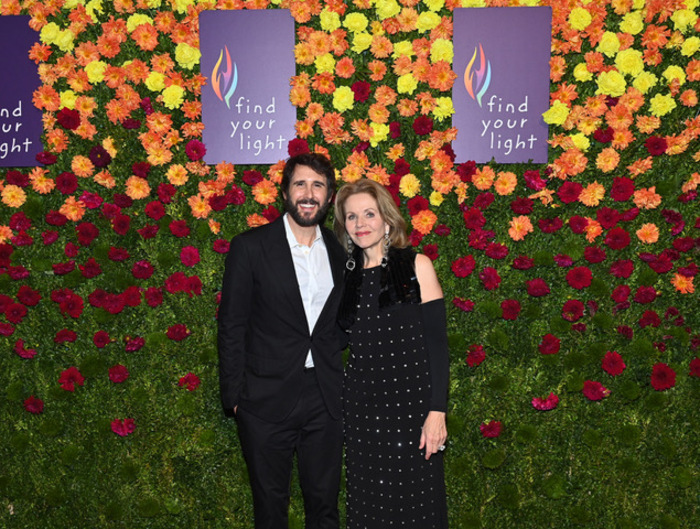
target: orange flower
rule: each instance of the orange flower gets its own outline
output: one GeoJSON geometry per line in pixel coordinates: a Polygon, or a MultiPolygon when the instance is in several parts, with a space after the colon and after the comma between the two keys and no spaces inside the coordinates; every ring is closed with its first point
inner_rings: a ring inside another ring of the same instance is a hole
{"type": "Polygon", "coordinates": [[[517,182],[517,178],[515,174],[511,172],[501,172],[498,177],[495,183],[495,189],[498,194],[502,196],[510,195],[514,190],[516,186],[517,182]]]}
{"type": "Polygon", "coordinates": [[[700,173],[697,172],[692,174],[690,178],[687,182],[683,184],[682,188],[682,192],[685,193],[697,189],[698,185],[700,185],[700,173]]]}
{"type": "Polygon", "coordinates": [[[70,220],[74,222],[79,221],[85,215],[86,208],[83,202],[79,200],[72,196],[69,196],[59,210],[60,213],[70,220]]]}
{"type": "Polygon", "coordinates": [[[457,75],[452,69],[451,65],[445,61],[439,61],[431,66],[428,77],[428,83],[431,88],[441,91],[449,91],[452,87],[457,76],[457,75]]]}
{"type": "Polygon", "coordinates": [[[126,186],[126,195],[135,200],[146,198],[150,193],[151,189],[147,181],[143,178],[133,175],[128,178],[125,184],[126,186]]]}
{"type": "Polygon", "coordinates": [[[652,244],[658,241],[659,235],[659,230],[657,226],[653,223],[645,223],[636,232],[638,239],[642,242],[646,244],[652,244]]]}
{"type": "Polygon", "coordinates": [[[661,120],[659,117],[651,116],[642,116],[644,115],[636,117],[636,125],[639,131],[645,134],[651,134],[661,126],[661,120]]]}
{"type": "Polygon", "coordinates": [[[26,201],[26,194],[22,188],[16,185],[11,184],[3,187],[1,192],[2,202],[8,206],[12,208],[18,208],[22,206],[26,201]]]}
{"type": "Polygon", "coordinates": [[[364,119],[356,119],[351,122],[350,126],[353,133],[357,138],[361,141],[369,142],[371,138],[372,134],[372,130],[370,126],[368,121],[364,119]]]}
{"type": "Polygon", "coordinates": [[[387,85],[380,85],[376,90],[374,96],[375,100],[380,104],[385,106],[389,106],[395,104],[397,98],[397,94],[394,89],[387,85]]]}
{"type": "Polygon", "coordinates": [[[533,232],[534,229],[530,220],[527,216],[523,215],[512,218],[510,223],[510,227],[508,233],[512,240],[517,241],[523,240],[527,234],[533,232]]]}
{"type": "Polygon", "coordinates": [[[605,187],[596,181],[595,181],[583,189],[579,196],[579,201],[583,204],[589,207],[593,207],[598,206],[605,195],[605,187]]]}
{"type": "Polygon", "coordinates": [[[172,126],[172,118],[170,115],[160,112],[154,112],[148,116],[146,121],[149,131],[153,132],[159,136],[164,135],[171,130],[172,126]]]}
{"type": "Polygon", "coordinates": [[[268,180],[262,180],[252,187],[252,193],[255,200],[260,204],[265,206],[275,202],[278,195],[278,190],[274,183],[273,183],[268,180]]]}
{"type": "Polygon", "coordinates": [[[578,149],[572,148],[573,149],[568,149],[556,160],[552,164],[552,175],[560,179],[564,180],[571,176],[574,176],[580,173],[586,168],[588,161],[587,157],[578,149]]]}
{"type": "Polygon", "coordinates": [[[32,101],[35,107],[41,110],[52,111],[58,111],[60,107],[60,97],[57,91],[50,86],[42,85],[33,93],[32,101]]]}
{"type": "Polygon", "coordinates": [[[676,290],[682,294],[691,294],[695,292],[693,281],[695,281],[693,277],[684,276],[676,272],[671,280],[671,284],[676,288],[676,290]]]}
{"type": "Polygon", "coordinates": [[[388,57],[393,51],[393,45],[391,41],[386,37],[382,35],[374,35],[370,48],[370,51],[375,58],[379,59],[383,59],[388,57]]]}
{"type": "Polygon", "coordinates": [[[644,104],[645,100],[643,95],[640,91],[633,87],[628,87],[626,93],[621,96],[618,102],[618,105],[624,105],[630,112],[634,113],[641,108],[644,104]]]}
{"type": "Polygon", "coordinates": [[[373,60],[367,66],[370,72],[370,80],[377,82],[382,80],[387,73],[387,69],[386,65],[383,61],[373,60]]]}
{"type": "Polygon", "coordinates": [[[10,227],[5,225],[0,225],[0,243],[10,240],[10,239],[13,235],[13,233],[10,227]]]}
{"type": "Polygon", "coordinates": [[[593,243],[597,237],[598,237],[602,234],[603,230],[599,222],[596,220],[588,218],[588,222],[584,230],[586,234],[586,238],[588,242],[593,243]]]}
{"type": "Polygon", "coordinates": [[[654,209],[660,205],[662,198],[655,190],[655,186],[648,188],[641,188],[635,191],[633,195],[633,200],[636,206],[641,209],[654,209]]]}
{"type": "Polygon", "coordinates": [[[172,164],[168,169],[166,173],[168,180],[172,185],[177,186],[181,186],[188,182],[189,177],[186,168],[179,164],[172,164]]]}
{"type": "Polygon", "coordinates": [[[210,230],[213,234],[217,234],[220,233],[221,228],[221,224],[213,219],[208,219],[208,223],[210,230]]]}
{"type": "Polygon", "coordinates": [[[355,165],[345,165],[340,172],[342,180],[347,183],[351,183],[361,179],[363,176],[363,169],[355,165]]]}
{"type": "Polygon", "coordinates": [[[396,143],[390,147],[386,154],[387,158],[393,161],[397,160],[403,156],[405,152],[405,146],[401,143],[396,143]]]}
{"type": "Polygon", "coordinates": [[[293,106],[297,107],[302,108],[308,104],[311,100],[311,94],[309,90],[306,86],[293,86],[290,90],[290,101],[293,106]]]}
{"type": "Polygon", "coordinates": [[[550,60],[550,79],[552,83],[558,83],[561,79],[566,71],[566,63],[564,58],[559,55],[554,55],[550,60]]]}
{"type": "Polygon", "coordinates": [[[429,234],[432,230],[437,220],[437,215],[429,209],[426,209],[419,212],[411,218],[411,222],[414,229],[423,235],[429,234]]]}
{"type": "Polygon", "coordinates": [[[168,73],[174,68],[175,64],[171,56],[166,53],[155,55],[151,58],[151,65],[153,70],[160,73],[168,73]]]}
{"type": "Polygon", "coordinates": [[[409,117],[414,116],[418,109],[418,105],[417,102],[411,99],[401,99],[396,106],[400,116],[405,117],[409,117]]]}
{"type": "Polygon", "coordinates": [[[84,178],[91,177],[94,172],[94,166],[88,157],[81,155],[77,155],[73,157],[71,164],[71,169],[74,174],[79,177],[84,178]]]}
{"type": "Polygon", "coordinates": [[[113,176],[107,171],[103,170],[94,176],[93,179],[96,183],[108,189],[112,189],[116,186],[116,182],[113,176]]]}
{"type": "Polygon", "coordinates": [[[481,168],[477,168],[476,172],[472,177],[472,182],[477,189],[481,191],[485,191],[489,189],[492,185],[495,178],[495,174],[492,168],[485,166],[481,168]]]}
{"type": "Polygon", "coordinates": [[[255,213],[255,214],[248,215],[246,219],[248,227],[252,228],[264,225],[270,223],[266,218],[259,214],[255,213]]]}
{"type": "Polygon", "coordinates": [[[331,44],[329,36],[325,32],[321,31],[311,31],[308,36],[306,40],[309,44],[315,57],[319,57],[331,51],[331,44]]]}
{"type": "Polygon", "coordinates": [[[201,219],[207,218],[210,213],[212,209],[208,202],[205,198],[200,195],[195,195],[188,198],[188,203],[190,207],[192,215],[196,218],[201,219]]]}
{"type": "Polygon", "coordinates": [[[311,120],[305,119],[307,120],[298,120],[295,124],[295,128],[296,134],[298,138],[303,139],[310,137],[314,132],[314,126],[311,120]]]}
{"type": "Polygon", "coordinates": [[[434,190],[443,195],[447,194],[454,188],[456,184],[460,182],[459,176],[453,170],[446,170],[434,173],[431,179],[431,185],[434,190]]]}
{"type": "Polygon", "coordinates": [[[389,175],[387,171],[383,166],[374,164],[368,169],[365,174],[367,178],[376,182],[384,186],[388,186],[390,183],[390,179],[389,175]]]}
{"type": "Polygon", "coordinates": [[[629,146],[634,140],[634,136],[630,130],[626,129],[622,130],[616,130],[613,134],[612,147],[618,150],[623,150],[629,146]]]}
{"type": "Polygon", "coordinates": [[[135,28],[131,35],[131,37],[137,45],[140,48],[145,51],[152,51],[158,45],[158,32],[151,24],[145,23],[135,28]]]}
{"type": "Polygon", "coordinates": [[[628,129],[633,124],[633,114],[627,107],[618,104],[605,113],[605,119],[609,126],[616,130],[628,129]]]}
{"type": "Polygon", "coordinates": [[[693,60],[688,62],[686,69],[687,80],[691,82],[696,81],[700,81],[700,60],[693,60]]]}
{"type": "Polygon", "coordinates": [[[614,170],[618,165],[620,159],[619,155],[615,149],[609,147],[602,150],[598,155],[596,161],[596,165],[602,172],[608,173],[614,170]]]}
{"type": "Polygon", "coordinates": [[[148,153],[147,161],[152,165],[157,166],[165,165],[169,163],[172,159],[173,154],[170,150],[163,145],[159,143],[155,144],[147,151],[148,153]]]}
{"type": "Polygon", "coordinates": [[[350,79],[355,72],[355,67],[352,61],[349,57],[344,57],[336,63],[335,72],[337,76],[346,79],[350,79]]]}
{"type": "Polygon", "coordinates": [[[68,137],[65,131],[61,129],[53,129],[47,133],[46,142],[51,152],[58,154],[62,152],[67,148],[68,144],[68,137]]]}
{"type": "Polygon", "coordinates": [[[368,112],[368,116],[371,121],[377,123],[384,124],[388,122],[390,115],[390,113],[386,106],[379,103],[375,103],[370,106],[368,112]]]}
{"type": "Polygon", "coordinates": [[[642,159],[638,159],[627,167],[628,170],[633,178],[637,176],[646,172],[651,169],[653,163],[652,156],[647,157],[642,159]]]}

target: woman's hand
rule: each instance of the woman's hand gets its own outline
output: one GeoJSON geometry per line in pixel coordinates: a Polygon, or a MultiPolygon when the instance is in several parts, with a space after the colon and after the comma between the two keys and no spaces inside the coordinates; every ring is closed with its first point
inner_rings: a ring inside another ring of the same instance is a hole
{"type": "Polygon", "coordinates": [[[445,418],[445,412],[430,411],[423,425],[421,435],[419,449],[425,448],[425,459],[428,460],[432,454],[438,452],[441,446],[444,446],[447,438],[447,434],[445,418]]]}

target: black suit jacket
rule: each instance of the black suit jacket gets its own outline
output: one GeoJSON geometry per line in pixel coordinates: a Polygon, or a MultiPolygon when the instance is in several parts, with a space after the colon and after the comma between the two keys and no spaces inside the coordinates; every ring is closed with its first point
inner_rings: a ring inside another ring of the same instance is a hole
{"type": "Polygon", "coordinates": [[[248,231],[233,238],[225,264],[221,299],[218,316],[218,340],[220,387],[223,406],[228,410],[238,406],[268,422],[281,422],[291,411],[298,400],[303,383],[305,358],[311,349],[321,391],[330,414],[335,418],[341,417],[342,350],[345,346],[344,335],[337,325],[336,316],[342,292],[343,271],[345,259],[344,251],[330,230],[321,228],[331,267],[334,286],[312,332],[310,334],[282,217],[271,223],[248,231]]]}

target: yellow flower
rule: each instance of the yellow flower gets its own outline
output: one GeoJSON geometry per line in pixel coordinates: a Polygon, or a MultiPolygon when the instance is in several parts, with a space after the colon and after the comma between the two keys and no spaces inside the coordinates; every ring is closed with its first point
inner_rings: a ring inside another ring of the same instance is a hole
{"type": "Polygon", "coordinates": [[[442,39],[436,39],[431,46],[430,58],[433,63],[441,61],[445,61],[451,64],[454,56],[453,45],[450,40],[442,39]]]}
{"type": "Polygon", "coordinates": [[[668,95],[656,94],[650,101],[650,112],[655,116],[660,117],[665,115],[669,113],[676,108],[677,104],[672,96],[668,95]]]}
{"type": "Polygon", "coordinates": [[[382,141],[386,140],[389,134],[390,130],[388,125],[384,124],[377,123],[371,122],[370,126],[372,130],[372,136],[370,140],[371,146],[375,147],[382,141]]]}
{"type": "Polygon", "coordinates": [[[444,196],[440,193],[436,191],[432,191],[430,196],[429,199],[431,205],[435,207],[439,207],[442,203],[444,200],[444,196]]]}
{"type": "Polygon", "coordinates": [[[681,48],[681,54],[687,57],[694,55],[700,48],[700,37],[694,36],[685,40],[681,48]]]}
{"type": "Polygon", "coordinates": [[[8,207],[17,208],[21,207],[26,201],[26,194],[22,188],[16,185],[10,184],[4,187],[1,192],[2,202],[8,206],[8,207]]]}
{"type": "Polygon", "coordinates": [[[423,3],[424,4],[432,11],[438,12],[439,11],[443,8],[445,4],[445,0],[424,0],[423,3]]]}
{"type": "Polygon", "coordinates": [[[72,31],[67,29],[67,30],[60,31],[55,43],[61,51],[66,52],[70,52],[74,47],[74,43],[75,37],[72,31]]]}
{"type": "Polygon", "coordinates": [[[346,86],[340,86],[334,91],[333,96],[333,104],[334,108],[340,112],[352,109],[354,104],[354,94],[350,87],[346,86]]]}
{"type": "Polygon", "coordinates": [[[44,25],[40,32],[40,40],[45,44],[54,44],[59,37],[61,30],[57,24],[53,22],[49,22],[48,24],[44,25]]]}
{"type": "Polygon", "coordinates": [[[102,142],[102,147],[109,153],[112,158],[116,157],[118,151],[114,144],[114,140],[113,138],[108,136],[102,142]]]}
{"type": "Polygon", "coordinates": [[[400,12],[401,8],[398,3],[394,0],[376,0],[375,4],[378,17],[382,20],[392,17],[396,15],[400,12]]]}
{"type": "Polygon", "coordinates": [[[441,17],[435,13],[431,11],[425,11],[420,13],[418,17],[417,24],[417,28],[419,32],[423,33],[431,30],[435,28],[441,21],[441,17]]]}
{"type": "Polygon", "coordinates": [[[320,21],[321,27],[324,31],[331,32],[341,27],[341,23],[339,14],[326,8],[324,8],[320,15],[320,21]]]}
{"type": "Polygon", "coordinates": [[[144,178],[133,175],[126,180],[126,195],[135,200],[146,198],[150,193],[151,189],[148,183],[144,178]]]}
{"type": "Polygon", "coordinates": [[[658,79],[656,75],[650,72],[643,71],[633,81],[632,85],[643,94],[645,94],[652,88],[657,85],[658,79]]]}
{"type": "Polygon", "coordinates": [[[164,105],[169,109],[174,109],[179,108],[184,100],[184,89],[177,85],[171,85],[162,91],[163,101],[164,105]]]}
{"type": "Polygon", "coordinates": [[[613,70],[606,72],[602,72],[599,76],[597,80],[598,89],[596,90],[596,94],[602,94],[617,97],[625,93],[626,85],[624,78],[619,72],[613,70]]]}
{"type": "Polygon", "coordinates": [[[71,109],[75,108],[75,103],[77,99],[77,95],[74,91],[69,89],[64,91],[60,93],[60,106],[71,109]]]}
{"type": "Polygon", "coordinates": [[[589,12],[585,8],[577,7],[572,9],[569,15],[568,20],[571,27],[577,30],[581,31],[585,29],[592,22],[592,18],[589,12]]]}
{"type": "Polygon", "coordinates": [[[330,73],[334,72],[336,63],[335,59],[331,53],[326,53],[314,59],[314,64],[317,72],[322,73],[330,73]]]}
{"type": "Polygon", "coordinates": [[[104,73],[107,68],[108,64],[102,61],[96,60],[97,61],[92,61],[85,66],[85,71],[88,77],[89,82],[94,84],[104,81],[104,73]]]}
{"type": "Polygon", "coordinates": [[[694,27],[698,19],[698,15],[689,9],[675,10],[671,16],[671,19],[674,23],[674,28],[684,34],[688,29],[694,27]]]}
{"type": "MultiPolygon", "coordinates": [[[[486,7],[486,0],[461,0],[461,7],[486,7]]],[[[533,0],[537,2],[540,0],[533,0]]]]}
{"type": "Polygon", "coordinates": [[[201,53],[198,48],[193,47],[183,42],[182,42],[177,45],[175,52],[175,58],[178,64],[182,67],[189,70],[193,69],[197,64],[198,66],[201,57],[201,53]]]}
{"type": "Polygon", "coordinates": [[[127,20],[127,31],[132,32],[141,24],[148,24],[153,25],[153,20],[148,16],[144,14],[137,13],[130,16],[127,20]]]}
{"type": "Polygon", "coordinates": [[[157,8],[161,6],[162,4],[162,0],[145,0],[145,4],[150,8],[157,8]]]}
{"type": "Polygon", "coordinates": [[[187,13],[188,7],[194,5],[194,0],[173,0],[169,3],[175,4],[173,6],[174,10],[180,13],[187,13]]]}
{"type": "Polygon", "coordinates": [[[162,91],[165,87],[165,76],[163,73],[152,71],[146,79],[144,83],[147,88],[153,92],[158,92],[162,91]]]}
{"type": "Polygon", "coordinates": [[[417,81],[414,76],[410,73],[402,75],[398,78],[397,83],[397,92],[404,94],[411,94],[416,90],[417,86],[417,81]]]}
{"type": "Polygon", "coordinates": [[[418,179],[415,175],[409,173],[403,176],[400,181],[399,186],[399,190],[401,194],[407,198],[411,198],[415,196],[421,190],[421,185],[418,179]]]}
{"type": "Polygon", "coordinates": [[[91,0],[85,5],[85,9],[88,15],[90,16],[94,23],[98,23],[98,18],[97,13],[101,14],[104,12],[102,4],[102,0],[91,0]]]}
{"type": "Polygon", "coordinates": [[[439,121],[443,121],[444,119],[449,118],[454,114],[455,110],[453,106],[453,102],[451,97],[439,97],[435,99],[435,106],[432,111],[433,116],[439,121]]]}
{"type": "Polygon", "coordinates": [[[356,33],[353,39],[352,50],[356,53],[360,53],[364,51],[369,48],[373,39],[369,33],[363,32],[361,33],[356,33]]]}
{"type": "Polygon", "coordinates": [[[642,14],[640,11],[633,11],[624,15],[619,27],[621,32],[627,33],[632,35],[636,35],[643,31],[645,26],[644,25],[642,14]]]}
{"type": "Polygon", "coordinates": [[[413,45],[411,41],[404,40],[394,44],[392,56],[395,59],[404,56],[410,57],[414,55],[413,45]]]}
{"type": "Polygon", "coordinates": [[[641,73],[644,69],[643,57],[641,52],[633,48],[629,48],[621,51],[615,56],[615,64],[620,72],[634,77],[641,73]]]}
{"type": "Polygon", "coordinates": [[[590,80],[594,77],[588,70],[585,62],[581,62],[574,67],[573,74],[575,79],[580,82],[585,82],[590,80]]]}
{"type": "Polygon", "coordinates": [[[619,51],[620,45],[619,39],[615,33],[606,31],[603,35],[596,49],[598,51],[609,57],[613,57],[619,51]]]}
{"type": "Polygon", "coordinates": [[[663,77],[666,78],[669,82],[673,80],[677,78],[681,86],[686,83],[686,76],[684,70],[680,67],[676,65],[671,65],[666,68],[662,74],[663,77]]]}
{"type": "Polygon", "coordinates": [[[368,25],[368,21],[365,15],[361,13],[356,12],[352,13],[349,13],[345,18],[343,22],[343,26],[353,33],[359,33],[364,32],[368,25]]]}
{"type": "Polygon", "coordinates": [[[588,137],[584,134],[580,133],[575,133],[570,136],[576,148],[584,152],[588,150],[590,146],[590,141],[588,137]]]}
{"type": "Polygon", "coordinates": [[[566,120],[568,116],[570,111],[567,105],[558,100],[555,100],[551,107],[547,111],[542,114],[545,122],[551,125],[559,125],[563,124],[566,120]]]}

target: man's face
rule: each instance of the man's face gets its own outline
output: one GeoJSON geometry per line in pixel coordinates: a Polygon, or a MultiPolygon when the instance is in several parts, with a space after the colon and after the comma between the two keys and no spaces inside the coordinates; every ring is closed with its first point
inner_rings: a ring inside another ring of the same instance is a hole
{"type": "Polygon", "coordinates": [[[326,177],[317,173],[308,166],[299,165],[295,167],[290,182],[288,195],[284,196],[285,202],[285,209],[299,226],[310,227],[319,224],[329,210],[331,197],[326,177]]]}

